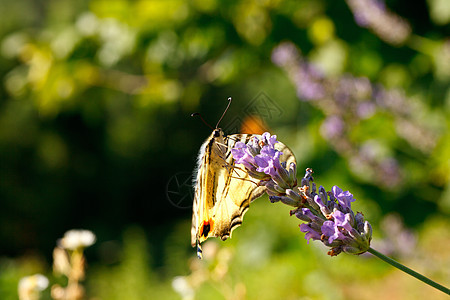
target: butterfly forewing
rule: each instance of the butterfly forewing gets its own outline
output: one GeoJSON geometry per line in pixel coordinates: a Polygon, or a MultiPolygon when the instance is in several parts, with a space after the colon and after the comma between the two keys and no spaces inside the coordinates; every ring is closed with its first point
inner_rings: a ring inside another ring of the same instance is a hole
{"type": "MultiPolygon", "coordinates": [[[[216,129],[201,147],[198,162],[197,176],[195,182],[195,194],[193,206],[193,212],[191,234],[191,243],[193,247],[210,237],[219,237],[224,240],[231,236],[232,230],[241,224],[245,213],[249,209],[250,202],[262,195],[266,188],[257,185],[257,181],[251,178],[242,166],[236,166],[231,154],[231,150],[237,142],[241,141],[245,143],[253,136],[261,137],[259,135],[241,134],[230,135],[225,137],[220,129],[216,129]]],[[[275,147],[283,153],[280,161],[296,162],[292,152],[282,143],[277,143],[275,147]]]]}

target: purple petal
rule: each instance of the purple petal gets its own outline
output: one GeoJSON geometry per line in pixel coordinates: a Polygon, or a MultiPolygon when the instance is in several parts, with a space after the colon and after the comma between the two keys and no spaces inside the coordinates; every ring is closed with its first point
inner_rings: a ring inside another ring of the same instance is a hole
{"type": "Polygon", "coordinates": [[[326,139],[329,139],[338,138],[343,135],[345,128],[345,124],[343,120],[340,117],[336,116],[330,116],[323,122],[320,128],[321,135],[326,139]]]}
{"type": "Polygon", "coordinates": [[[271,136],[269,132],[266,132],[262,134],[262,141],[263,141],[265,145],[269,145],[272,149],[276,143],[278,143],[276,134],[271,136]]]}
{"type": "Polygon", "coordinates": [[[334,196],[338,201],[340,205],[346,208],[351,208],[351,202],[354,202],[353,195],[348,191],[343,192],[339,187],[333,185],[332,192],[334,196]]]}
{"type": "Polygon", "coordinates": [[[243,164],[246,168],[251,170],[255,170],[255,167],[256,163],[254,158],[251,154],[248,148],[244,143],[240,142],[238,142],[237,144],[236,142],[236,147],[231,150],[233,157],[235,160],[237,164],[243,164]]]}
{"type": "Polygon", "coordinates": [[[310,239],[316,240],[320,240],[321,238],[321,234],[310,227],[309,224],[302,223],[300,226],[301,233],[302,232],[306,233],[305,235],[305,239],[307,239],[309,244],[309,242],[310,239]]]}
{"type": "Polygon", "coordinates": [[[350,214],[345,214],[340,211],[336,210],[333,214],[335,224],[342,227],[348,231],[350,231],[352,230],[352,226],[350,224],[350,214]]]}
{"type": "Polygon", "coordinates": [[[262,150],[260,155],[255,156],[255,162],[258,167],[257,170],[259,172],[264,172],[264,173],[269,175],[274,176],[277,174],[277,169],[280,169],[281,167],[279,160],[279,158],[282,154],[282,152],[276,150],[271,148],[268,146],[264,146],[262,150]]]}
{"type": "Polygon", "coordinates": [[[334,235],[335,231],[335,223],[332,221],[325,221],[322,226],[321,229],[322,233],[326,235],[326,236],[330,236],[334,235]]]}
{"type": "Polygon", "coordinates": [[[339,229],[335,223],[331,221],[325,221],[322,226],[321,229],[322,233],[326,236],[329,237],[328,242],[331,244],[334,240],[338,239],[342,239],[345,237],[339,230],[339,229]]]}

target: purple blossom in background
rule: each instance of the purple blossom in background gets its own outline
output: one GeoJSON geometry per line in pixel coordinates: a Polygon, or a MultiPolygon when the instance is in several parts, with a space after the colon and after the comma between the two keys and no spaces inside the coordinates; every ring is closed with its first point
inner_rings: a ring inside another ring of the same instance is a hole
{"type": "Polygon", "coordinates": [[[350,100],[351,100],[352,96],[352,94],[354,91],[353,79],[348,76],[342,76],[344,77],[340,78],[336,87],[332,92],[333,93],[332,95],[336,102],[337,102],[341,105],[347,105],[350,100]]]}
{"type": "Polygon", "coordinates": [[[351,105],[355,101],[367,101],[367,99],[370,99],[372,92],[372,87],[370,82],[367,78],[363,77],[354,77],[347,74],[338,79],[337,83],[335,88],[330,90],[330,92],[335,100],[340,105],[351,105]]]}
{"type": "Polygon", "coordinates": [[[300,99],[307,100],[315,100],[323,98],[325,95],[325,89],[321,82],[323,75],[312,65],[305,62],[299,70],[296,77],[297,95],[300,99]]]}
{"type": "Polygon", "coordinates": [[[403,221],[399,215],[390,213],[381,222],[380,226],[383,233],[383,239],[378,241],[377,246],[384,254],[406,257],[413,255],[415,250],[417,246],[417,238],[415,234],[409,229],[405,227],[403,221]]]}
{"type": "Polygon", "coordinates": [[[300,230],[305,233],[305,240],[319,240],[331,249],[328,254],[334,256],[342,252],[354,254],[360,254],[366,252],[370,247],[372,229],[361,213],[354,213],[351,208],[351,203],[355,201],[351,193],[335,186],[327,193],[321,185],[317,191],[313,181],[311,169],[307,169],[304,177],[301,182],[301,187],[297,187],[297,181],[295,177],[296,166],[293,162],[287,170],[286,164],[280,162],[281,151],[275,150],[276,136],[264,133],[259,144],[259,139],[249,141],[247,144],[237,142],[235,148],[231,150],[236,163],[243,165],[251,176],[257,172],[255,178],[260,180],[258,185],[265,186],[271,202],[280,202],[295,207],[290,213],[306,223],[300,224],[300,230]],[[261,174],[269,175],[267,177],[261,176],[261,174]]]}
{"type": "MultiPolygon", "coordinates": [[[[305,59],[292,43],[285,42],[276,47],[272,53],[272,61],[285,70],[296,87],[298,98],[303,101],[307,101],[323,112],[325,118],[320,127],[320,133],[332,148],[352,165],[351,171],[357,176],[371,183],[390,189],[398,187],[403,181],[402,171],[395,157],[390,155],[390,151],[385,151],[382,155],[368,156],[360,149],[360,145],[352,137],[353,128],[358,126],[361,121],[366,120],[378,113],[386,113],[392,117],[394,129],[399,137],[403,138],[413,147],[425,153],[430,153],[436,146],[438,139],[437,134],[426,127],[427,123],[419,122],[417,118],[418,112],[417,107],[412,100],[407,98],[402,90],[387,90],[379,84],[372,84],[366,77],[355,77],[348,74],[338,77],[327,77],[305,59]]],[[[383,5],[377,2],[377,9],[382,9],[383,5]]],[[[364,3],[370,0],[360,0],[364,3]]]]}
{"type": "Polygon", "coordinates": [[[380,172],[385,175],[386,184],[390,184],[397,185],[402,177],[400,173],[400,167],[398,161],[392,158],[387,158],[383,160],[382,160],[379,165],[380,169],[380,172]]]}
{"type": "Polygon", "coordinates": [[[384,2],[379,0],[373,0],[369,1],[360,1],[357,4],[356,1],[347,1],[353,5],[351,6],[359,9],[355,9],[354,16],[356,22],[359,26],[363,27],[367,27],[370,25],[370,21],[373,15],[378,15],[386,12],[386,7],[384,2]],[[363,4],[367,4],[366,5],[363,10],[363,4]]]}
{"type": "Polygon", "coordinates": [[[325,89],[322,83],[323,74],[313,65],[303,61],[295,47],[291,44],[285,44],[285,47],[277,47],[272,54],[272,61],[277,65],[282,67],[291,68],[291,74],[294,82],[297,88],[297,95],[299,99],[307,101],[320,99],[325,96],[325,89]],[[301,64],[296,63],[300,60],[301,64]]]}
{"type": "Polygon", "coordinates": [[[374,103],[369,101],[365,101],[358,104],[356,111],[357,116],[361,119],[367,119],[371,117],[375,114],[376,108],[376,107],[374,103]]]}
{"type": "Polygon", "coordinates": [[[369,28],[379,37],[383,40],[394,45],[402,44],[408,39],[411,33],[411,26],[402,18],[387,10],[384,2],[377,0],[346,0],[347,3],[353,14],[357,24],[362,27],[369,28]]]}
{"type": "Polygon", "coordinates": [[[333,139],[343,135],[345,129],[345,125],[343,120],[339,117],[335,115],[327,118],[325,120],[322,124],[320,128],[321,135],[326,139],[333,139]]]}
{"type": "Polygon", "coordinates": [[[278,46],[273,50],[271,58],[273,63],[279,66],[286,66],[290,64],[291,63],[297,63],[300,58],[299,55],[298,51],[294,45],[295,44],[289,43],[284,43],[283,42],[282,47],[278,46]]]}

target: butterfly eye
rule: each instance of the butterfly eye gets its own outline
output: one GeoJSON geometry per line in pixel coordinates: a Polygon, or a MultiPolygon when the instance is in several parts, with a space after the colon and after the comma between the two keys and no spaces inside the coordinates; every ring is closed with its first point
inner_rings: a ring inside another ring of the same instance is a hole
{"type": "Polygon", "coordinates": [[[220,130],[214,130],[214,137],[219,137],[220,135],[220,130]]]}

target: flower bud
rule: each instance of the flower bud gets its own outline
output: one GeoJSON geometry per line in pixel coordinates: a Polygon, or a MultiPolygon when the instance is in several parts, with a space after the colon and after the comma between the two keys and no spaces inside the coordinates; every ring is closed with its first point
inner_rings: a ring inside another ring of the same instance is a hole
{"type": "Polygon", "coordinates": [[[271,196],[269,197],[272,203],[274,199],[275,201],[276,202],[280,201],[283,203],[290,206],[297,207],[301,204],[300,202],[293,199],[289,197],[285,196],[271,196]]]}

